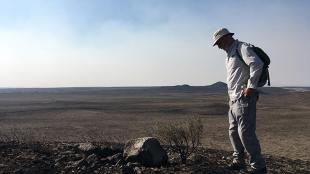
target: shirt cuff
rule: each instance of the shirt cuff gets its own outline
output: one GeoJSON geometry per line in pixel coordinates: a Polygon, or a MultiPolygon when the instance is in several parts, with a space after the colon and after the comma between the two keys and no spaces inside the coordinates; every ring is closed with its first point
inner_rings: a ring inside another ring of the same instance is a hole
{"type": "Polygon", "coordinates": [[[252,83],[249,79],[248,81],[247,88],[257,89],[257,84],[252,83]]]}

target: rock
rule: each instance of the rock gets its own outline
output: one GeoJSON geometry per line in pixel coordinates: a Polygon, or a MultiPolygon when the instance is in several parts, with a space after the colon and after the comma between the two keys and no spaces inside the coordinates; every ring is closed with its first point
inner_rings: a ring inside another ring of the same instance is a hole
{"type": "Polygon", "coordinates": [[[23,174],[24,173],[23,169],[19,168],[17,169],[16,169],[12,172],[15,174],[23,174]]]}
{"type": "Polygon", "coordinates": [[[136,174],[141,174],[142,172],[142,171],[139,167],[135,167],[134,170],[136,174]]]}
{"type": "Polygon", "coordinates": [[[123,159],[122,157],[122,153],[118,153],[112,156],[108,157],[107,158],[111,164],[115,164],[119,161],[123,159]]]}
{"type": "Polygon", "coordinates": [[[193,163],[198,164],[203,163],[201,162],[205,161],[205,157],[203,155],[199,154],[193,154],[189,157],[188,161],[192,161],[193,163]]]}
{"type": "Polygon", "coordinates": [[[123,162],[122,158],[120,161],[119,159],[115,165],[116,166],[122,166],[123,162]]]}
{"type": "Polygon", "coordinates": [[[62,165],[58,162],[57,161],[54,165],[56,168],[61,166],[62,165]]]}
{"type": "Polygon", "coordinates": [[[55,159],[55,163],[60,162],[66,159],[66,156],[60,156],[60,158],[55,159]]]}
{"type": "Polygon", "coordinates": [[[23,170],[23,174],[28,174],[39,173],[39,169],[35,167],[31,168],[26,168],[23,170]]]}
{"type": "Polygon", "coordinates": [[[81,167],[81,170],[84,171],[87,169],[85,165],[81,167]]]}
{"type": "Polygon", "coordinates": [[[158,140],[156,138],[150,137],[143,137],[145,138],[140,138],[127,141],[124,148],[123,156],[125,160],[125,161],[134,162],[138,162],[146,166],[157,166],[166,165],[168,160],[168,158],[167,154],[160,144],[158,140]]]}
{"type": "Polygon", "coordinates": [[[84,159],[80,159],[82,160],[74,161],[69,161],[64,168],[64,169],[68,170],[66,169],[71,169],[78,168],[86,163],[84,159]]]}
{"type": "Polygon", "coordinates": [[[122,173],[125,174],[134,174],[135,172],[133,168],[128,166],[124,166],[122,169],[122,173]]]}
{"type": "Polygon", "coordinates": [[[181,169],[180,168],[176,166],[176,168],[175,166],[173,170],[175,171],[173,172],[181,171],[181,169]]]}
{"type": "Polygon", "coordinates": [[[9,166],[8,165],[2,164],[0,164],[0,168],[4,168],[9,166]]]}
{"type": "Polygon", "coordinates": [[[97,163],[96,162],[92,162],[94,163],[91,163],[90,167],[89,165],[90,169],[95,168],[96,165],[97,167],[97,163]]]}
{"type": "Polygon", "coordinates": [[[133,162],[129,162],[125,165],[133,168],[141,166],[140,163],[136,162],[132,163],[133,162]]]}
{"type": "Polygon", "coordinates": [[[95,163],[96,163],[98,159],[96,155],[94,154],[89,155],[86,159],[86,161],[88,164],[95,163]]]}
{"type": "Polygon", "coordinates": [[[97,147],[95,146],[91,143],[81,143],[78,145],[78,149],[83,152],[85,153],[89,153],[90,154],[94,152],[96,149],[97,151],[97,147]]]}
{"type": "Polygon", "coordinates": [[[107,164],[111,161],[109,159],[105,158],[101,158],[100,161],[102,164],[107,164]]]}
{"type": "Polygon", "coordinates": [[[85,161],[83,160],[85,159],[81,159],[81,160],[76,161],[72,163],[72,167],[74,167],[74,168],[82,165],[82,163],[83,165],[85,161]]]}
{"type": "Polygon", "coordinates": [[[118,152],[109,147],[105,146],[101,146],[99,150],[99,155],[102,157],[107,157],[115,154],[116,153],[118,152]]]}
{"type": "Polygon", "coordinates": [[[67,155],[75,153],[74,152],[70,150],[65,151],[60,153],[62,155],[67,155]]]}

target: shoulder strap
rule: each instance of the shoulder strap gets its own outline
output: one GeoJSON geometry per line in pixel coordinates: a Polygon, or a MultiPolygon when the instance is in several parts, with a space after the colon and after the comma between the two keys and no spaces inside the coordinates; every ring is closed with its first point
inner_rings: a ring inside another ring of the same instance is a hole
{"type": "Polygon", "coordinates": [[[240,53],[239,52],[239,47],[241,46],[242,42],[239,42],[236,48],[236,54],[239,59],[247,66],[248,66],[245,62],[240,53]]]}

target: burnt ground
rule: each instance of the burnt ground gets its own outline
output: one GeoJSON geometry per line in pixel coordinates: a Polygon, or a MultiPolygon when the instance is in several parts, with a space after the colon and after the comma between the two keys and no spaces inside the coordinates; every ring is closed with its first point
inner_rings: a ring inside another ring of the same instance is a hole
{"type": "MultiPolygon", "coordinates": [[[[22,173],[30,173],[41,165],[47,167],[45,171],[59,173],[67,167],[65,174],[71,172],[70,165],[81,165],[77,161],[81,155],[71,150],[73,142],[116,142],[123,143],[129,139],[147,136],[152,136],[153,126],[157,123],[166,123],[167,121],[184,120],[193,115],[201,117],[204,128],[201,144],[208,149],[202,152],[202,163],[190,163],[184,167],[177,163],[171,167],[158,169],[158,173],[189,173],[200,170],[211,171],[219,173],[228,172],[223,168],[229,161],[231,147],[228,136],[227,99],[227,91],[202,87],[179,86],[174,87],[117,88],[89,88],[33,89],[0,91],[0,142],[20,141],[25,142],[40,142],[41,146],[28,143],[23,145],[1,144],[0,172],[7,173],[17,172],[22,173]],[[53,149],[58,146],[63,146],[68,150],[53,149]],[[56,144],[52,142],[68,142],[68,145],[56,144]],[[63,156],[62,160],[55,162],[59,156],[63,156]]],[[[261,93],[257,108],[257,134],[261,144],[262,152],[266,157],[269,170],[273,173],[305,173],[309,173],[310,151],[310,92],[300,92],[288,91],[282,88],[268,88],[261,93]]],[[[110,168],[114,173],[122,171],[120,168],[107,164],[110,168]]],[[[141,167],[141,171],[150,169],[141,167]]],[[[90,173],[96,172],[91,167],[90,173]]],[[[44,173],[43,169],[37,171],[44,173]]],[[[98,162],[99,165],[105,162],[98,162]]]]}
{"type": "MultiPolygon", "coordinates": [[[[21,174],[21,173],[30,174],[43,174],[66,173],[143,173],[147,174],[170,173],[177,173],[182,174],[195,173],[226,174],[230,173],[234,174],[240,172],[232,172],[224,168],[230,161],[230,152],[215,149],[201,148],[193,155],[188,159],[187,164],[181,164],[177,155],[167,150],[169,159],[169,163],[167,166],[157,167],[145,167],[137,163],[128,163],[122,159],[122,144],[105,143],[95,144],[95,145],[99,150],[89,153],[83,152],[78,150],[78,143],[51,143],[47,144],[37,143],[24,144],[16,143],[0,143],[0,174],[12,173],[21,174]]],[[[268,173],[281,174],[303,174],[310,173],[310,162],[299,160],[293,160],[282,157],[277,157],[269,155],[265,155],[268,171],[268,173]]]]}

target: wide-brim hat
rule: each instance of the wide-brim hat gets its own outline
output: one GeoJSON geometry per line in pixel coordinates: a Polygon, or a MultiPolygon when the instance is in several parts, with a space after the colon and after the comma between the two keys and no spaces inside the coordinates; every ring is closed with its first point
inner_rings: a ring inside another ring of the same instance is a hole
{"type": "Polygon", "coordinates": [[[226,35],[234,35],[234,33],[229,32],[228,29],[224,28],[222,28],[218,30],[213,34],[213,46],[215,46],[220,38],[221,38],[226,35]]]}

